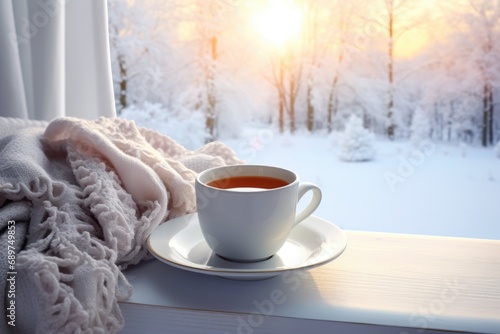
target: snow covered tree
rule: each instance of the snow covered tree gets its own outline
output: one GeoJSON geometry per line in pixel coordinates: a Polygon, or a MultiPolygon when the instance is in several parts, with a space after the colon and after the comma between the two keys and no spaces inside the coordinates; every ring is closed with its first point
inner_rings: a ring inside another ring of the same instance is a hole
{"type": "Polygon", "coordinates": [[[330,15],[332,22],[336,22],[336,28],[334,36],[335,40],[331,43],[324,43],[327,44],[335,44],[338,46],[332,49],[333,53],[331,56],[334,60],[331,78],[328,78],[330,82],[328,86],[325,90],[327,95],[327,104],[326,108],[327,112],[327,128],[330,133],[334,127],[333,123],[338,113],[340,101],[339,100],[339,88],[342,84],[341,80],[343,75],[346,60],[348,60],[349,52],[352,52],[347,44],[347,38],[351,28],[349,24],[353,22],[354,4],[350,2],[340,1],[335,1],[334,6],[330,6],[330,15]]]}
{"type": "Polygon", "coordinates": [[[299,53],[303,51],[300,48],[287,46],[285,51],[277,52],[277,55],[273,55],[271,61],[271,71],[272,77],[268,79],[275,88],[278,96],[278,119],[280,132],[284,132],[285,120],[285,111],[288,116],[290,133],[294,133],[296,129],[296,116],[297,102],[301,87],[301,82],[303,75],[303,69],[304,65],[302,57],[299,53]]]}
{"type": "Polygon", "coordinates": [[[165,38],[166,32],[172,29],[172,20],[166,17],[173,5],[169,3],[164,3],[154,0],[132,1],[108,0],[108,18],[111,60],[116,101],[118,114],[130,105],[140,105],[149,100],[160,100],[164,104],[170,102],[160,97],[166,96],[163,85],[166,84],[163,73],[167,71],[165,66],[171,62],[172,51],[169,38],[165,38]]]}
{"type": "Polygon", "coordinates": [[[496,145],[495,149],[496,153],[496,155],[500,160],[500,140],[496,145]]]}
{"type": "Polygon", "coordinates": [[[318,34],[319,29],[318,24],[319,23],[318,14],[319,13],[317,4],[311,2],[306,5],[305,25],[304,32],[305,37],[304,39],[305,43],[304,47],[306,50],[306,101],[307,105],[306,109],[307,115],[307,127],[308,131],[312,132],[314,128],[315,111],[314,94],[314,84],[317,71],[319,67],[319,50],[321,46],[319,45],[318,34]]]}
{"type": "Polygon", "coordinates": [[[340,147],[339,158],[344,161],[354,162],[369,161],[374,159],[375,155],[375,151],[373,143],[375,138],[373,133],[363,127],[362,120],[355,115],[351,115],[346,125],[345,130],[340,139],[339,144],[340,147]]]}
{"type": "MultiPolygon", "coordinates": [[[[243,5],[239,6],[240,2],[233,0],[177,0],[179,25],[178,29],[183,32],[178,38],[177,42],[181,47],[186,66],[181,72],[190,72],[191,83],[187,85],[185,96],[189,95],[191,103],[187,108],[202,111],[205,116],[205,125],[208,135],[207,142],[217,140],[229,101],[233,97],[235,89],[231,81],[237,66],[235,61],[231,59],[231,51],[235,52],[240,44],[235,39],[238,22],[243,5]]],[[[242,54],[237,54],[242,58],[242,54]]]]}
{"type": "Polygon", "coordinates": [[[396,95],[399,82],[401,79],[397,77],[401,75],[395,70],[401,70],[396,65],[397,58],[395,52],[397,43],[404,34],[425,22],[424,18],[415,17],[412,13],[416,11],[418,2],[402,0],[380,0],[383,4],[382,9],[374,19],[381,27],[386,39],[386,45],[385,50],[387,54],[386,62],[387,76],[387,86],[386,125],[386,133],[388,138],[392,140],[395,136],[395,132],[397,125],[395,118],[396,108],[396,95]]]}
{"type": "Polygon", "coordinates": [[[411,140],[413,144],[417,145],[423,141],[429,139],[431,134],[431,125],[428,117],[422,108],[417,107],[412,119],[411,128],[411,140]]]}
{"type": "Polygon", "coordinates": [[[482,114],[476,116],[482,123],[477,127],[481,129],[481,142],[483,146],[489,146],[495,144],[494,123],[495,107],[499,104],[495,100],[495,87],[500,74],[500,0],[474,0],[458,1],[445,3],[450,6],[449,10],[453,25],[462,28],[457,30],[450,46],[453,50],[447,51],[456,59],[457,67],[460,72],[460,81],[467,86],[469,95],[475,95],[481,100],[479,108],[473,112],[482,114]]]}

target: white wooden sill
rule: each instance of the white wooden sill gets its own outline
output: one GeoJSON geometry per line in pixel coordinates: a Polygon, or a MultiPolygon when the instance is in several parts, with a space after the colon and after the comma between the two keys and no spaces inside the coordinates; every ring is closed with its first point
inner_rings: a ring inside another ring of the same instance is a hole
{"type": "Polygon", "coordinates": [[[348,245],[343,255],[328,264],[308,271],[293,272],[263,281],[235,281],[176,269],[157,260],[148,261],[124,271],[135,289],[129,301],[120,304],[126,323],[122,333],[345,333],[430,333],[468,332],[479,333],[500,333],[500,241],[347,231],[348,245]]]}

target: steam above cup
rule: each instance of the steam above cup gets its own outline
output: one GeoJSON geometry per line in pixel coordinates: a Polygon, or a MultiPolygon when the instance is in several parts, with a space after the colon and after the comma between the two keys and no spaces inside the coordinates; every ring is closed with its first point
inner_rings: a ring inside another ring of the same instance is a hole
{"type": "Polygon", "coordinates": [[[300,183],[297,174],[285,169],[271,166],[259,165],[234,165],[213,168],[203,171],[197,177],[195,183],[198,217],[202,233],[209,247],[218,255],[228,260],[240,262],[253,262],[265,260],[274,255],[285,243],[293,227],[311,215],[319,205],[322,197],[321,190],[315,185],[311,183],[300,183]],[[314,195],[308,204],[301,212],[296,213],[297,202],[309,191],[314,195]]]}

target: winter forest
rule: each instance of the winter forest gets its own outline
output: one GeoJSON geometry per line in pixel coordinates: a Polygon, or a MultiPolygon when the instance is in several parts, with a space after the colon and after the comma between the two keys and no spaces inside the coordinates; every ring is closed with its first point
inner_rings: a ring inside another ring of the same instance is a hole
{"type": "Polygon", "coordinates": [[[118,114],[132,110],[183,124],[187,131],[202,131],[206,141],[217,140],[221,134],[229,136],[238,134],[243,123],[256,121],[269,122],[282,132],[309,131],[342,131],[350,115],[354,114],[361,118],[364,126],[376,135],[392,139],[428,136],[436,141],[457,142],[486,146],[494,145],[500,138],[500,0],[453,0],[449,1],[425,0],[373,0],[367,1],[309,0],[150,0],[136,1],[108,0],[112,63],[118,114]]]}

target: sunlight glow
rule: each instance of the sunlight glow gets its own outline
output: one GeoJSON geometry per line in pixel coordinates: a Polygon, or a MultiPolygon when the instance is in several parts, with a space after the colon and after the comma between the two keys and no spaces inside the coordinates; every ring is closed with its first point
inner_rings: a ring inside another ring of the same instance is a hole
{"type": "Polygon", "coordinates": [[[430,38],[425,31],[418,29],[412,30],[414,31],[409,31],[401,37],[398,41],[395,46],[394,53],[395,57],[399,59],[410,59],[415,56],[424,51],[430,42],[429,41],[430,38]]]}
{"type": "Polygon", "coordinates": [[[276,47],[280,48],[290,41],[299,36],[302,29],[303,15],[301,9],[290,1],[282,0],[269,0],[268,6],[258,13],[255,18],[255,26],[259,33],[270,43],[276,47]]]}

